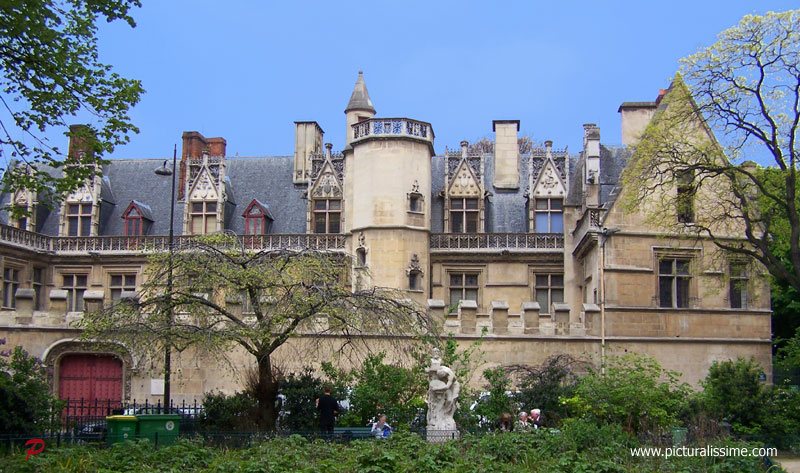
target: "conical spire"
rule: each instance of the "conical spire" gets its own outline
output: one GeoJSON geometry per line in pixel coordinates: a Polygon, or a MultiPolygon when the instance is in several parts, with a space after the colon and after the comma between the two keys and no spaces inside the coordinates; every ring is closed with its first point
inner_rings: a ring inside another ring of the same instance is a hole
{"type": "Polygon", "coordinates": [[[360,71],[352,94],[347,107],[345,113],[355,110],[361,110],[368,111],[375,115],[376,112],[370,98],[363,76],[363,71],[360,71]]]}

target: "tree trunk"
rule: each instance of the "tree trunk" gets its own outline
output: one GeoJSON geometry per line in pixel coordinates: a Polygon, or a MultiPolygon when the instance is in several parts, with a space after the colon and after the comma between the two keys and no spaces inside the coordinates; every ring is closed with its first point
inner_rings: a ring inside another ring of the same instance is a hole
{"type": "Polygon", "coordinates": [[[266,430],[271,431],[275,430],[279,410],[276,405],[279,383],[277,379],[273,376],[270,355],[264,355],[257,358],[258,368],[258,380],[254,394],[258,404],[256,416],[256,422],[260,430],[266,430]]]}

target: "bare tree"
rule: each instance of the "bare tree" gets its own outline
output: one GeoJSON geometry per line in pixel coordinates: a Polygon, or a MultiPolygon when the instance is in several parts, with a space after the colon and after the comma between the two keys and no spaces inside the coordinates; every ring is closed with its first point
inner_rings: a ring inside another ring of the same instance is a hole
{"type": "Polygon", "coordinates": [[[340,349],[368,336],[384,336],[385,343],[400,343],[412,336],[431,333],[433,326],[426,313],[413,304],[401,291],[378,288],[353,292],[347,280],[351,261],[344,255],[322,251],[281,249],[264,251],[247,250],[247,237],[217,234],[197,238],[191,248],[175,252],[171,262],[166,251],[150,255],[145,281],[138,295],[138,301],[129,300],[95,313],[87,314],[80,325],[84,339],[120,342],[130,349],[157,357],[167,345],[180,352],[192,346],[223,358],[227,347],[239,346],[254,358],[257,368],[254,393],[259,403],[258,425],[262,428],[274,429],[277,412],[275,405],[279,385],[272,374],[274,366],[273,354],[291,338],[303,336],[311,341],[338,340],[340,349]],[[171,265],[174,277],[173,292],[168,295],[165,283],[171,265]]]}

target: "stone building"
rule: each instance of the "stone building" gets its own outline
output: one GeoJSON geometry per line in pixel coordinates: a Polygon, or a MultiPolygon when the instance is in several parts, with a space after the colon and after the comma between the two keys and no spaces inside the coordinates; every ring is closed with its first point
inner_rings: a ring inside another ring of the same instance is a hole
{"type": "MultiPolygon", "coordinates": [[[[174,221],[178,243],[198,234],[226,231],[253,236],[254,248],[315,247],[354,255],[353,283],[398,287],[444,321],[445,329],[467,343],[487,330],[483,348],[488,364],[540,363],[552,354],[565,353],[597,360],[602,351],[647,353],[694,384],[704,377],[712,361],[752,355],[769,373],[771,364],[771,338],[768,288],[760,275],[746,273],[737,261],[711,265],[709,241],[680,239],[647,226],[642,215],[626,213],[618,199],[625,190],[619,177],[632,154],[629,149],[659,108],[659,102],[624,102],[621,107],[623,146],[604,145],[597,125],[585,124],[583,144],[573,153],[548,141],[522,153],[518,144],[519,120],[493,120],[494,151],[478,153],[465,142],[436,154],[432,124],[410,118],[378,118],[361,73],[345,110],[347,137],[341,152],[334,152],[317,122],[297,122],[294,156],[248,158],[226,156],[225,138],[207,138],[196,132],[183,132],[174,221]]],[[[115,159],[80,190],[68,196],[59,209],[46,209],[31,193],[3,194],[1,204],[27,207],[32,216],[18,220],[0,214],[0,263],[3,273],[0,337],[10,346],[20,345],[48,363],[55,392],[62,397],[97,399],[159,399],[158,373],[140,366],[122,347],[110,349],[76,341],[77,329],[70,326],[85,311],[114,301],[140,286],[145,259],[139,250],[144,246],[166,248],[171,201],[169,179],[152,174],[162,161],[151,159],[115,159]]],[[[186,362],[172,390],[175,399],[193,399],[212,389],[235,390],[238,386],[225,370],[206,363],[186,362]]],[[[80,152],[80,143],[72,143],[70,152],[80,152]]]]}

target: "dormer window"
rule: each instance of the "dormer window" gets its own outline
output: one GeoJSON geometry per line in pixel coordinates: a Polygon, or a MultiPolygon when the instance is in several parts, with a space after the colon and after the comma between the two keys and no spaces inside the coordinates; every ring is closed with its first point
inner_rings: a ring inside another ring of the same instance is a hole
{"type": "Polygon", "coordinates": [[[478,199],[464,198],[452,198],[450,201],[450,220],[452,233],[478,233],[479,210],[478,199]]]}
{"type": "Polygon", "coordinates": [[[91,232],[92,210],[92,203],[67,203],[68,236],[90,236],[91,232]]]}
{"type": "Polygon", "coordinates": [[[195,235],[209,234],[216,231],[217,221],[217,202],[190,202],[190,211],[191,233],[195,235]]]}
{"type": "Polygon", "coordinates": [[[146,235],[153,220],[149,206],[137,201],[132,201],[122,215],[124,222],[124,236],[137,236],[146,235]]]}
{"type": "Polygon", "coordinates": [[[269,232],[270,225],[273,220],[269,212],[268,205],[254,199],[248,206],[242,215],[245,219],[245,234],[252,235],[258,235],[265,234],[269,232]]]}
{"type": "Polygon", "coordinates": [[[341,200],[337,199],[318,199],[314,201],[314,233],[340,233],[341,209],[341,200]]]}

